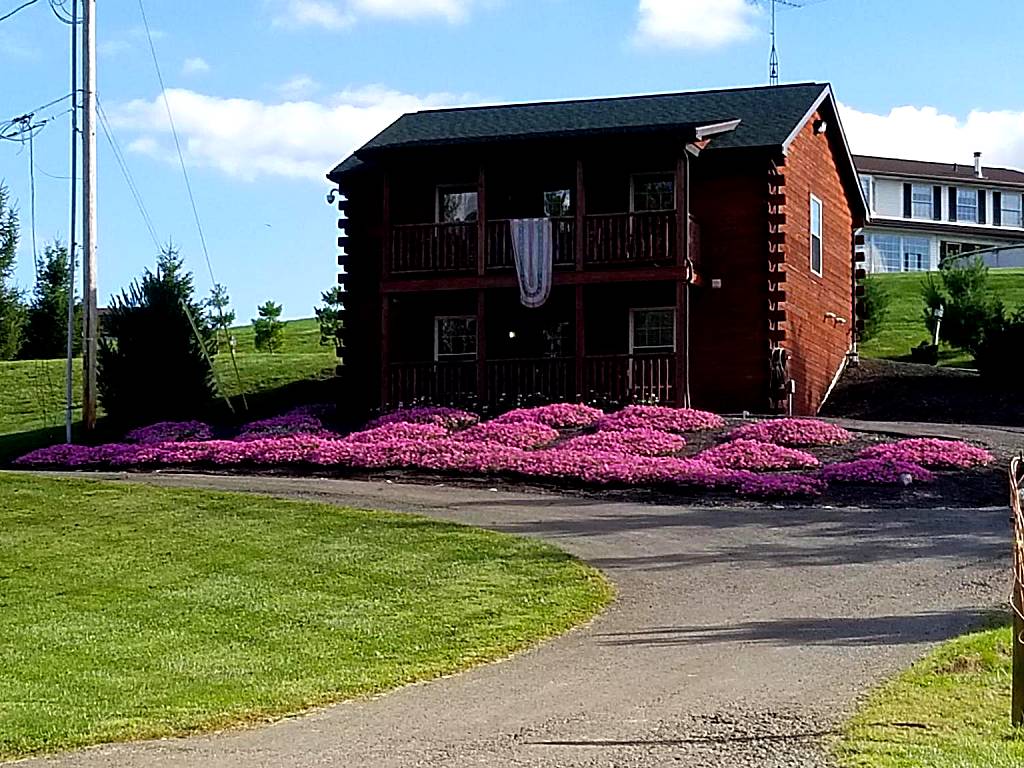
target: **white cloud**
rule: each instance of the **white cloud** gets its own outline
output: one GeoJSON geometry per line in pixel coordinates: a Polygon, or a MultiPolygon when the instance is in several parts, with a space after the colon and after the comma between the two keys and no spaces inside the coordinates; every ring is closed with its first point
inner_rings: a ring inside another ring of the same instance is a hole
{"type": "Polygon", "coordinates": [[[192,75],[205,73],[210,71],[210,66],[202,57],[191,57],[184,60],[182,68],[182,73],[186,75],[192,75]]]}
{"type": "MultiPolygon", "coordinates": [[[[167,89],[168,97],[187,161],[195,166],[215,169],[227,175],[249,181],[267,175],[323,181],[325,172],[405,112],[446,105],[466,104],[472,97],[441,93],[417,96],[374,85],[340,92],[327,102],[292,101],[270,104],[253,100],[210,96],[185,89],[167,89]]],[[[134,135],[128,144],[130,150],[170,162],[176,161],[162,97],[151,100],[137,100],[108,108],[113,125],[134,135]]]]}
{"type": "Polygon", "coordinates": [[[983,151],[985,163],[1024,168],[1024,111],[994,111],[972,110],[965,118],[943,113],[934,107],[898,106],[883,114],[864,112],[840,103],[840,113],[852,150],[858,154],[863,154],[946,162],[972,163],[974,151],[983,151]]]}
{"type": "Polygon", "coordinates": [[[638,9],[639,17],[633,40],[637,45],[652,45],[660,47],[690,49],[707,49],[719,47],[751,37],[756,30],[754,22],[762,12],[751,0],[640,0],[638,9]]]}
{"type": "Polygon", "coordinates": [[[278,86],[277,91],[287,100],[303,99],[308,98],[320,90],[320,84],[315,79],[308,75],[302,74],[293,77],[278,86]]]}
{"type": "Polygon", "coordinates": [[[360,17],[371,17],[408,20],[433,17],[443,18],[451,23],[462,22],[467,18],[471,7],[478,0],[276,0],[277,12],[273,20],[274,25],[294,28],[317,27],[329,30],[341,30],[352,26],[360,17]]]}

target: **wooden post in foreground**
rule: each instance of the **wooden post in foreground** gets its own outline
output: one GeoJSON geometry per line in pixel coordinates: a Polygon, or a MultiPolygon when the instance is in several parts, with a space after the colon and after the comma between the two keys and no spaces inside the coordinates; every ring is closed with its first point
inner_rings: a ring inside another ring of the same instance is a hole
{"type": "Polygon", "coordinates": [[[1011,602],[1013,615],[1012,666],[1012,688],[1011,721],[1014,727],[1024,726],[1024,512],[1021,501],[1022,466],[1024,468],[1024,453],[1011,462],[1009,474],[1011,503],[1014,527],[1013,536],[1014,545],[1013,562],[1014,577],[1011,602]]]}

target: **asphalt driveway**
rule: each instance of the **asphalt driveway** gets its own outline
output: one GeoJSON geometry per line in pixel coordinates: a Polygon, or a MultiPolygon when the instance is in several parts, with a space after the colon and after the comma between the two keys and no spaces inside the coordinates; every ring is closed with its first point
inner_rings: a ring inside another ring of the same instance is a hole
{"type": "Polygon", "coordinates": [[[368,700],[350,702],[260,728],[185,739],[109,746],[27,763],[41,766],[254,768],[258,766],[410,768],[414,766],[537,766],[550,768],[660,766],[826,766],[822,746],[863,691],[913,661],[931,645],[977,623],[985,610],[1002,606],[1009,586],[1009,517],[1006,509],[707,508],[610,502],[543,494],[523,495],[459,488],[316,479],[252,478],[166,474],[131,478],[159,484],[254,492],[340,504],[414,512],[548,540],[605,570],[618,588],[618,599],[605,614],[588,626],[504,662],[368,700]]]}

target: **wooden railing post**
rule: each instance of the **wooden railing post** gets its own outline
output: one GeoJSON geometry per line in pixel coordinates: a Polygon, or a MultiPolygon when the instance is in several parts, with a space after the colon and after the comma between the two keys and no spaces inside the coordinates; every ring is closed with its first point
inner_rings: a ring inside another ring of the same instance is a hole
{"type": "Polygon", "coordinates": [[[484,289],[478,289],[476,297],[477,305],[476,311],[477,319],[477,349],[476,372],[476,388],[479,407],[483,407],[487,402],[487,359],[486,308],[485,293],[484,289]]]}
{"type": "Polygon", "coordinates": [[[584,386],[585,342],[585,319],[583,285],[578,283],[575,287],[575,353],[574,366],[575,370],[574,385],[576,399],[582,401],[585,397],[584,386]]]}
{"type": "Polygon", "coordinates": [[[382,278],[386,280],[390,277],[393,255],[392,231],[391,222],[391,208],[390,179],[386,170],[383,175],[382,206],[382,249],[381,270],[382,278]]]}
{"type": "Polygon", "coordinates": [[[577,159],[576,164],[575,216],[575,253],[576,271],[583,271],[585,263],[585,250],[587,246],[586,231],[586,210],[584,165],[582,159],[577,159]]]}
{"type": "Polygon", "coordinates": [[[389,378],[390,368],[390,296],[384,292],[381,296],[381,332],[380,355],[380,408],[385,408],[389,405],[390,393],[390,383],[389,378]]]}
{"type": "Polygon", "coordinates": [[[486,247],[487,225],[485,169],[481,164],[478,174],[477,197],[477,275],[484,276],[486,269],[486,247]]]}

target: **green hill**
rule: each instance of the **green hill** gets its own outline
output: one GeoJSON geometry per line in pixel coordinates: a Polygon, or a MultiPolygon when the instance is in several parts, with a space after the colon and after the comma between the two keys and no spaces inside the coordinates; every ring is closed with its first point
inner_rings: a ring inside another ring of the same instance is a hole
{"type": "MultiPolygon", "coordinates": [[[[927,276],[921,273],[889,273],[874,275],[869,278],[883,283],[892,297],[883,326],[877,337],[861,344],[861,353],[864,357],[895,359],[909,359],[910,349],[931,338],[924,323],[921,287],[927,276]]],[[[1007,309],[1012,311],[1024,305],[1024,269],[993,269],[990,273],[989,281],[994,294],[1002,300],[1007,309]]],[[[970,357],[958,350],[944,348],[940,353],[942,365],[969,366],[973,364],[970,357]]]]}

